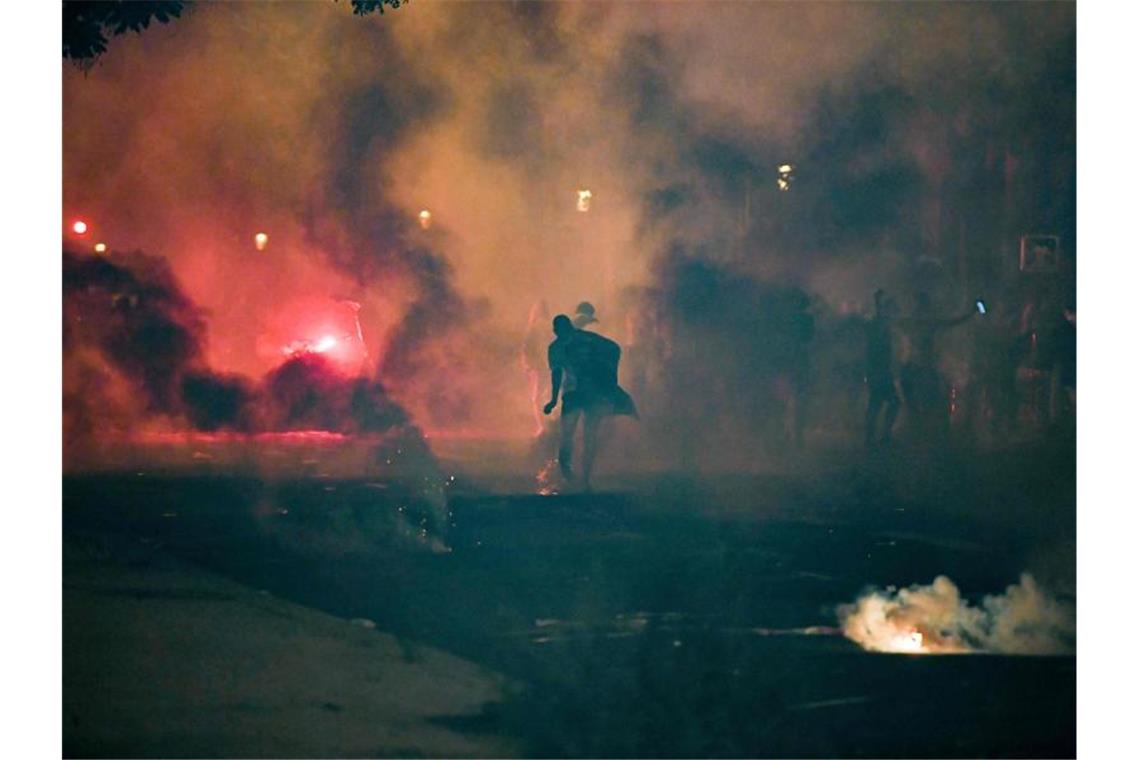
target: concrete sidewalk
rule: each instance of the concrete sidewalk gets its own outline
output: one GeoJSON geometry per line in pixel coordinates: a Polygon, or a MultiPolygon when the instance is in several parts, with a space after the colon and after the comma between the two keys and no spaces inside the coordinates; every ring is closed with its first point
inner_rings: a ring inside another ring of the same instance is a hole
{"type": "Polygon", "coordinates": [[[63,584],[63,744],[65,756],[271,756],[275,757],[430,756],[504,756],[518,753],[506,739],[477,731],[484,707],[500,700],[508,684],[501,676],[441,651],[404,642],[375,629],[368,620],[347,621],[276,598],[181,563],[135,540],[89,535],[65,540],[63,584]],[[462,733],[448,729],[448,724],[474,727],[462,733]]]}

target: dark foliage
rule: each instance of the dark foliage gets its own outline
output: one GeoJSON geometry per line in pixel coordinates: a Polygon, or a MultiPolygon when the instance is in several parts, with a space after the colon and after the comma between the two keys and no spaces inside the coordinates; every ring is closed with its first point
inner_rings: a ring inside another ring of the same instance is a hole
{"type": "Polygon", "coordinates": [[[120,35],[128,31],[139,33],[149,27],[152,20],[165,24],[180,16],[189,3],[178,0],[163,0],[152,2],[127,2],[123,0],[103,0],[99,1],[64,1],[62,9],[62,33],[63,57],[78,63],[90,62],[106,51],[109,37],[120,35]]]}
{"type": "MultiPolygon", "coordinates": [[[[164,24],[179,17],[192,3],[188,0],[65,0],[62,5],[62,43],[63,57],[80,65],[90,64],[107,50],[109,38],[130,31],[140,33],[149,27],[152,21],[164,24]]],[[[354,15],[364,16],[377,11],[383,14],[386,6],[392,9],[398,8],[410,0],[350,0],[354,15]]]]}
{"type": "Polygon", "coordinates": [[[351,0],[354,15],[364,16],[378,10],[383,15],[385,6],[396,9],[410,0],[351,0]]]}

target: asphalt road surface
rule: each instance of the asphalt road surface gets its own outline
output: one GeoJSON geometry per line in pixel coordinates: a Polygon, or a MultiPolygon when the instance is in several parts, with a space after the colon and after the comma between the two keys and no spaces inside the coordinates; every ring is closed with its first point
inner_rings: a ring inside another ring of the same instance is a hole
{"type": "MultiPolygon", "coordinates": [[[[870,586],[905,586],[948,574],[969,599],[1001,591],[1026,570],[1059,595],[1075,594],[1075,511],[1069,450],[980,458],[940,471],[918,487],[899,487],[892,476],[902,465],[860,462],[822,472],[701,479],[664,474],[626,478],[597,493],[541,497],[512,484],[470,477],[452,481],[444,513],[418,503],[414,491],[369,479],[262,479],[229,474],[109,473],[64,479],[64,545],[106,542],[144,577],[166,557],[237,586],[344,620],[364,621],[408,648],[425,647],[495,675],[502,687],[475,712],[431,716],[432,724],[469,739],[471,744],[421,743],[411,733],[403,745],[358,750],[363,754],[517,754],[536,756],[1075,756],[1076,745],[1076,657],[870,655],[835,632],[835,608],[870,586]]],[[[64,705],[91,699],[77,666],[112,656],[94,645],[68,650],[69,633],[99,622],[100,605],[69,610],[65,595],[64,705]]],[[[65,753],[132,755],[154,750],[145,740],[103,748],[64,714],[65,753]]],[[[351,744],[266,745],[271,754],[354,754],[351,744]]],[[[226,754],[203,723],[188,749],[198,755],[226,754]]],[[[154,693],[190,712],[208,707],[158,682],[154,693]]],[[[65,563],[64,589],[83,585],[85,569],[65,563]]],[[[381,689],[388,696],[400,686],[387,681],[381,689]]]]}

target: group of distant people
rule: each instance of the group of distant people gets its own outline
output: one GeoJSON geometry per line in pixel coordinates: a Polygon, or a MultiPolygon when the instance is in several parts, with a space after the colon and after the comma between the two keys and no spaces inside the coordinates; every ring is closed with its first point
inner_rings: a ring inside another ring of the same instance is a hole
{"type": "Polygon", "coordinates": [[[942,412],[945,406],[935,344],[939,333],[964,323],[977,313],[975,306],[963,314],[949,318],[939,318],[934,315],[928,294],[921,292],[916,294],[913,314],[907,318],[896,318],[894,302],[881,289],[874,293],[874,314],[867,324],[866,376],[868,388],[868,404],[864,423],[865,441],[868,446],[890,442],[900,404],[893,364],[894,351],[892,329],[894,325],[902,329],[910,336],[910,356],[901,368],[898,379],[904,401],[919,432],[927,437],[941,433],[946,417],[942,412]]]}
{"type": "Polygon", "coordinates": [[[874,294],[874,314],[866,324],[865,377],[868,391],[864,425],[865,444],[870,447],[890,443],[901,405],[906,404],[909,422],[919,440],[938,441],[947,432],[949,409],[945,383],[939,371],[938,336],[975,317],[983,317],[985,326],[976,336],[966,402],[975,421],[986,413],[996,429],[1006,434],[1014,428],[1018,413],[1018,369],[1031,351],[1036,349],[1049,380],[1048,411],[1050,422],[1057,422],[1062,404],[1075,408],[1076,360],[1075,310],[1065,309],[1063,319],[1056,319],[1044,326],[1046,350],[1038,350],[1038,331],[1027,326],[1024,314],[1019,328],[1009,328],[1005,307],[1001,304],[988,316],[984,302],[978,301],[963,313],[949,317],[935,316],[927,293],[916,293],[913,312],[909,317],[898,317],[895,302],[881,289],[874,294]],[[909,338],[909,356],[895,374],[893,332],[897,328],[909,338]]]}
{"type": "MultiPolygon", "coordinates": [[[[579,303],[572,316],[559,314],[550,320],[545,302],[538,302],[531,311],[521,359],[529,377],[536,438],[546,430],[545,420],[561,404],[557,460],[563,478],[589,488],[605,419],[614,416],[638,416],[633,398],[617,382],[622,349],[615,341],[591,329],[599,321],[590,302],[579,303]],[[582,427],[581,467],[575,468],[575,440],[582,427]],[[546,371],[550,371],[550,398],[544,396],[546,371]],[[547,323],[555,338],[548,343],[547,323]]],[[[909,428],[919,441],[941,441],[949,428],[948,385],[940,373],[938,343],[940,336],[987,311],[981,300],[962,313],[946,316],[936,315],[928,294],[917,292],[910,315],[900,316],[895,302],[883,289],[874,293],[873,315],[865,323],[865,376],[867,399],[863,422],[864,443],[871,448],[891,443],[898,416],[905,404],[909,428]],[[896,330],[907,337],[908,351],[900,366],[896,367],[896,330]]],[[[1018,412],[1018,368],[1038,333],[1007,329],[1004,307],[999,303],[974,336],[974,353],[965,400],[972,416],[982,409],[995,426],[1011,430],[1018,412]]],[[[1049,414],[1054,419],[1061,404],[1075,405],[1075,311],[1065,310],[1064,319],[1049,327],[1045,342],[1050,348],[1047,360],[1053,368],[1049,393],[1049,414]]],[[[791,370],[788,402],[793,443],[802,440],[806,394],[813,372],[810,347],[815,322],[805,307],[793,322],[798,348],[791,370]]]]}

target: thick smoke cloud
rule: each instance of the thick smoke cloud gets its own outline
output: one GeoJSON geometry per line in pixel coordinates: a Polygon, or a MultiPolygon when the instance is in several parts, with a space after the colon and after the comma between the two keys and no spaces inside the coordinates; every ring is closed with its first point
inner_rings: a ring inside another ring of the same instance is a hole
{"type": "Polygon", "coordinates": [[[947,577],[939,576],[929,585],[916,585],[906,589],[867,592],[855,604],[840,606],[838,613],[844,634],[869,651],[893,653],[934,654],[986,653],[1022,655],[1048,655],[1071,654],[1075,649],[1076,621],[1074,607],[1051,596],[1039,587],[1031,575],[1023,574],[1018,583],[1007,588],[1004,594],[985,596],[977,607],[963,599],[956,585],[947,577]]]}
{"type": "Polygon", "coordinates": [[[284,361],[256,383],[242,376],[211,371],[205,360],[206,331],[204,315],[182,291],[164,259],[140,253],[93,256],[63,252],[65,442],[80,448],[97,432],[128,432],[155,424],[186,425],[195,430],[244,432],[319,430],[347,433],[382,433],[396,431],[419,440],[404,409],[393,401],[379,382],[365,377],[349,377],[324,356],[303,352],[284,361]]]}
{"type": "MultiPolygon", "coordinates": [[[[863,304],[875,287],[912,287],[917,259],[926,254],[951,269],[950,253],[973,246],[972,230],[1056,225],[1067,237],[1075,226],[1074,9],[1066,4],[603,3],[425,3],[362,19],[336,3],[204,4],[175,23],[119,39],[92,71],[64,70],[64,211],[89,217],[112,247],[142,248],[164,257],[211,329],[200,359],[208,370],[254,381],[281,361],[267,326],[312,296],[352,300],[359,309],[372,375],[424,425],[523,435],[531,427],[526,383],[515,358],[531,305],[544,298],[556,313],[587,299],[599,306],[600,329],[649,357],[644,364],[674,384],[705,371],[738,390],[749,375],[786,375],[785,327],[762,324],[733,299],[759,299],[756,313],[780,312],[793,290],[812,298],[820,342],[848,304],[863,304]],[[1006,218],[976,203],[1011,171],[1023,187],[1044,187],[1033,218],[1006,218]],[[669,345],[674,328],[739,349],[741,326],[763,327],[766,345],[684,359],[686,349],[669,345]],[[687,279],[707,276],[674,264],[675,249],[715,273],[700,295],[726,307],[700,321],[684,294],[687,279]],[[793,192],[777,192],[773,167],[789,160],[798,166],[793,192]],[[576,190],[594,193],[589,213],[576,211],[576,190]],[[253,250],[256,231],[270,233],[266,251],[253,250]],[[429,230],[415,224],[421,208],[433,214],[429,230]]],[[[755,406],[754,421],[782,389],[767,389],[744,397],[691,393],[724,417],[737,402],[755,406]]],[[[191,395],[211,396],[219,409],[245,407],[234,377],[218,385],[191,383],[191,395]]]]}
{"type": "Polygon", "coordinates": [[[743,274],[737,269],[678,247],[665,256],[655,274],[659,286],[641,294],[639,308],[651,318],[641,329],[642,337],[627,353],[627,370],[634,379],[631,385],[646,407],[646,436],[656,442],[654,455],[674,465],[725,470],[749,469],[764,452],[753,445],[758,441],[784,447],[796,433],[794,421],[785,411],[806,393],[812,368],[808,351],[815,334],[815,317],[809,312],[810,298],[802,289],[787,284],[763,281],[743,274]]]}
{"type": "Polygon", "coordinates": [[[405,412],[388,398],[382,385],[364,378],[346,378],[335,369],[328,360],[318,355],[307,354],[292,358],[267,375],[263,381],[262,392],[266,400],[266,426],[272,430],[314,429],[350,433],[384,432],[409,422],[405,412]]]}
{"type": "Polygon", "coordinates": [[[205,327],[203,315],[179,289],[166,261],[140,253],[128,254],[119,265],[106,259],[65,252],[63,259],[63,289],[65,309],[63,344],[65,355],[91,348],[102,353],[111,365],[130,378],[134,387],[140,393],[142,407],[147,411],[170,412],[177,408],[179,401],[179,381],[184,370],[202,363],[202,343],[205,327]]]}

